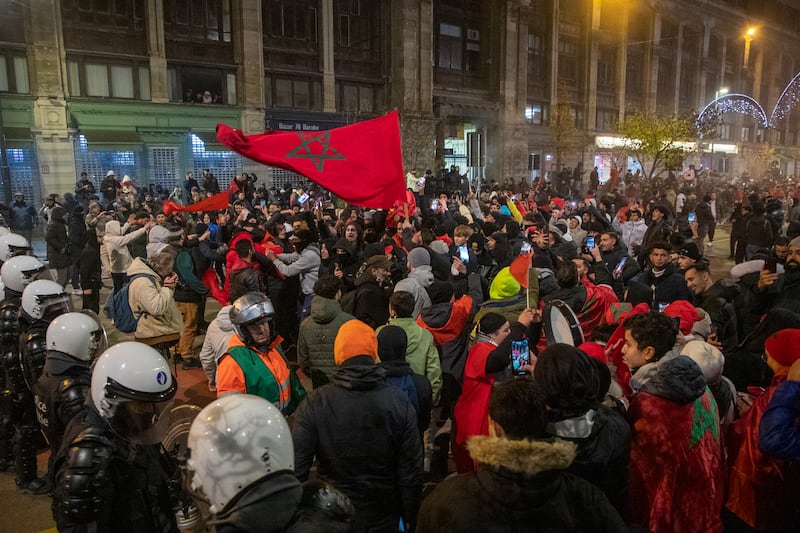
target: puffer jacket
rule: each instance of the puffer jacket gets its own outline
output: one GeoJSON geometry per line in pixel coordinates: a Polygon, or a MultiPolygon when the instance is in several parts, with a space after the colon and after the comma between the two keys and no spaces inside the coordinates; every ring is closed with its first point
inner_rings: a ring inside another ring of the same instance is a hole
{"type": "Polygon", "coordinates": [[[468,444],[470,456],[479,464],[477,472],[450,477],[441,483],[423,502],[416,530],[420,533],[449,531],[484,533],[523,531],[532,533],[557,531],[578,533],[589,531],[618,532],[627,531],[624,522],[601,491],[586,481],[565,471],[573,461],[575,454],[574,444],[561,441],[514,440],[503,437],[472,437],[468,444]]]}
{"type": "Polygon", "coordinates": [[[143,276],[131,281],[129,288],[129,304],[135,314],[138,310],[147,312],[139,319],[135,333],[135,339],[148,339],[167,335],[180,334],[183,328],[183,320],[174,298],[173,290],[163,286],[161,277],[144,261],[140,258],[136,258],[131,264],[127,271],[129,277],[139,274],[145,274],[152,277],[154,281],[143,276]]]}
{"type": "Polygon", "coordinates": [[[422,265],[415,268],[409,273],[407,278],[398,282],[395,286],[394,292],[403,291],[408,292],[414,295],[415,305],[412,315],[416,320],[422,310],[431,305],[431,301],[426,289],[433,283],[434,279],[432,268],[428,265],[422,265]]]}
{"type": "Polygon", "coordinates": [[[636,221],[627,221],[623,223],[619,223],[617,218],[615,221],[614,227],[622,235],[622,240],[628,248],[628,253],[632,255],[634,254],[634,248],[642,245],[648,227],[643,219],[636,221]]]}
{"type": "Polygon", "coordinates": [[[421,497],[423,478],[422,444],[417,427],[416,412],[404,393],[384,382],[385,373],[378,365],[361,363],[369,358],[358,356],[347,360],[334,372],[331,384],[312,391],[300,405],[295,415],[292,435],[295,451],[295,473],[301,481],[307,480],[316,455],[319,474],[350,498],[355,509],[354,530],[365,531],[372,527],[376,531],[389,531],[396,526],[401,516],[408,522],[415,523],[421,497]]]}
{"type": "Polygon", "coordinates": [[[123,235],[123,233],[127,228],[127,226],[121,226],[118,220],[110,220],[105,227],[105,232],[103,236],[103,244],[106,248],[110,259],[112,273],[124,273],[131,266],[132,258],[127,246],[130,242],[145,234],[147,230],[143,227],[130,233],[123,235]]]}
{"type": "Polygon", "coordinates": [[[311,315],[302,321],[300,326],[297,344],[298,360],[303,371],[312,381],[314,389],[328,382],[336,368],[333,349],[335,339],[341,325],[355,317],[343,311],[339,302],[335,300],[316,295],[312,298],[311,309],[311,315]]]}
{"type": "Polygon", "coordinates": [[[225,353],[229,344],[230,339],[235,333],[229,315],[232,306],[228,305],[221,308],[216,317],[208,326],[206,334],[199,356],[201,363],[210,383],[216,384],[216,374],[217,362],[225,353]]]}

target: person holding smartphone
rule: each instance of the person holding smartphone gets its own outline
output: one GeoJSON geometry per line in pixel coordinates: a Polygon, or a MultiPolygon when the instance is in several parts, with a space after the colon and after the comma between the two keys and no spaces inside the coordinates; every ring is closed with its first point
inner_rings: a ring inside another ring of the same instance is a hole
{"type": "MultiPolygon", "coordinates": [[[[503,315],[493,312],[486,313],[478,322],[477,327],[478,337],[467,358],[464,374],[462,393],[454,408],[454,419],[456,430],[454,453],[457,473],[473,472],[476,467],[466,448],[466,443],[469,438],[478,435],[488,435],[488,401],[491,390],[500,373],[504,380],[514,379],[511,374],[512,360],[512,342],[523,340],[533,324],[539,324],[542,318],[538,310],[524,309],[512,326],[503,315]]],[[[526,365],[518,368],[525,373],[533,373],[533,365],[526,365]]],[[[531,342],[535,342],[539,335],[531,335],[531,342]]]]}

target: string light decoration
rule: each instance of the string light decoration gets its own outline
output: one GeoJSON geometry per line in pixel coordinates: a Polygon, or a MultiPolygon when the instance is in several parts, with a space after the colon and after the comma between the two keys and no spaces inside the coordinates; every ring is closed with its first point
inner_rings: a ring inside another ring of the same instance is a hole
{"type": "Polygon", "coordinates": [[[778,99],[774,109],[770,118],[770,127],[776,127],[776,122],[785,118],[793,108],[797,106],[800,102],[800,73],[798,73],[786,86],[778,99]]]}
{"type": "MultiPolygon", "coordinates": [[[[762,127],[766,128],[770,125],[763,107],[754,99],[750,96],[737,93],[722,95],[708,103],[701,111],[698,116],[698,122],[709,119],[713,114],[720,115],[727,112],[731,112],[749,116],[757,120],[762,127]]],[[[798,92],[800,95],[800,87],[798,87],[798,92]]]]}

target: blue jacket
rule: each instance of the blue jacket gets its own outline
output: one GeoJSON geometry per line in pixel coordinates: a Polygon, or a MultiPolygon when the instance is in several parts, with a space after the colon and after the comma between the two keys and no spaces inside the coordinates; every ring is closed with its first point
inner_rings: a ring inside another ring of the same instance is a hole
{"type": "Polygon", "coordinates": [[[761,418],[759,430],[759,447],[762,452],[773,457],[793,461],[800,461],[800,381],[785,381],[776,390],[765,413],[761,418]]]}

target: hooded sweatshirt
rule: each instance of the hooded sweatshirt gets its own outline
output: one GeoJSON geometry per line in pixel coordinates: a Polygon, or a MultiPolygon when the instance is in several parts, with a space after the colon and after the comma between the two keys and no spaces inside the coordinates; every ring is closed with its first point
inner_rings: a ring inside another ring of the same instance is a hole
{"type": "Polygon", "coordinates": [[[112,273],[124,273],[131,264],[132,258],[127,247],[130,242],[143,235],[148,231],[145,227],[124,235],[123,234],[127,229],[128,225],[123,226],[116,220],[110,220],[105,227],[105,232],[103,236],[103,244],[106,248],[110,260],[112,273]]]}
{"type": "Polygon", "coordinates": [[[183,320],[174,298],[173,290],[162,285],[162,279],[147,263],[140,258],[136,258],[131,264],[127,271],[129,277],[139,274],[147,274],[131,281],[128,294],[130,307],[133,312],[144,312],[138,322],[135,334],[135,339],[146,339],[168,335],[179,335],[183,329],[183,320]]]}
{"type": "Polygon", "coordinates": [[[210,384],[216,384],[216,370],[217,362],[221,356],[225,353],[231,337],[235,333],[229,315],[232,306],[229,305],[221,308],[216,317],[208,326],[206,334],[199,356],[201,362],[210,384]]]}
{"type": "Polygon", "coordinates": [[[412,317],[416,319],[422,310],[431,305],[431,301],[426,289],[433,283],[434,277],[431,266],[427,265],[421,265],[416,267],[411,271],[406,279],[400,281],[395,285],[394,292],[403,291],[408,292],[414,295],[415,305],[412,317]]]}

